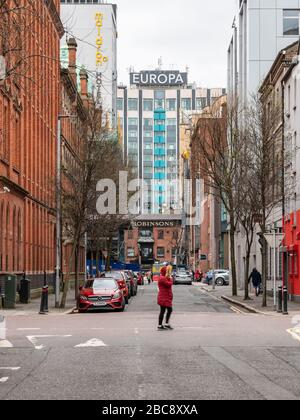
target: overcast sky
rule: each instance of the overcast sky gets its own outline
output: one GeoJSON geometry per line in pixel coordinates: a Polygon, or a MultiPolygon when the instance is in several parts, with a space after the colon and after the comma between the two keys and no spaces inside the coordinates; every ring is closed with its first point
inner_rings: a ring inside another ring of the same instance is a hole
{"type": "Polygon", "coordinates": [[[116,0],[118,7],[118,28],[119,32],[118,49],[118,61],[119,81],[128,84],[128,67],[133,66],[136,71],[157,68],[159,56],[163,59],[163,69],[178,69],[182,71],[189,66],[189,82],[196,81],[199,86],[208,87],[226,87],[227,50],[232,32],[231,28],[235,11],[236,0],[120,0],[116,0]]]}

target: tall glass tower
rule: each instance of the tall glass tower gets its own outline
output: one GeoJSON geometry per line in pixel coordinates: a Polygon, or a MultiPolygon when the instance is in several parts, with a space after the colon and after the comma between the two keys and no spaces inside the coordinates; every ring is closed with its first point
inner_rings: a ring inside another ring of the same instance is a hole
{"type": "Polygon", "coordinates": [[[180,137],[180,123],[190,118],[192,114],[198,113],[216,99],[225,93],[225,89],[202,89],[188,83],[188,74],[177,71],[166,71],[156,70],[130,74],[130,87],[119,86],[117,100],[117,110],[123,133],[123,141],[124,155],[133,168],[135,176],[147,183],[149,194],[144,196],[141,211],[142,213],[159,214],[179,211],[179,159],[183,152],[180,137]]]}

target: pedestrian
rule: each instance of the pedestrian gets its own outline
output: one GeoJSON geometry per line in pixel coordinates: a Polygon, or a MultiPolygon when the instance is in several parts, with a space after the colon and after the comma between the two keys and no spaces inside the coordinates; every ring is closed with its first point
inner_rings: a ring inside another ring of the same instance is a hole
{"type": "Polygon", "coordinates": [[[169,267],[162,267],[161,270],[159,279],[158,284],[159,293],[158,294],[158,304],[160,307],[159,323],[158,328],[159,331],[166,330],[173,330],[170,324],[170,320],[173,310],[173,293],[172,291],[173,281],[171,276],[172,272],[169,265],[169,267]],[[167,324],[163,325],[164,317],[167,312],[166,319],[166,323],[167,324]]]}
{"type": "Polygon", "coordinates": [[[255,268],[254,268],[249,278],[249,282],[248,280],[249,284],[252,279],[253,288],[254,287],[257,298],[260,294],[261,287],[262,281],[262,276],[260,272],[255,268]]]}
{"type": "Polygon", "coordinates": [[[197,284],[200,280],[200,273],[199,269],[197,269],[195,275],[195,281],[197,284]]]}

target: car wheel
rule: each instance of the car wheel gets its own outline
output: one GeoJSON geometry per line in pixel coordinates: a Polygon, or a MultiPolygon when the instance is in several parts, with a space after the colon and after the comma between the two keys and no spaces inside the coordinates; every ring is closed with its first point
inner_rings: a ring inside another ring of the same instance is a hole
{"type": "Polygon", "coordinates": [[[224,284],[224,279],[222,278],[217,278],[216,280],[216,284],[219,286],[223,286],[224,284]]]}

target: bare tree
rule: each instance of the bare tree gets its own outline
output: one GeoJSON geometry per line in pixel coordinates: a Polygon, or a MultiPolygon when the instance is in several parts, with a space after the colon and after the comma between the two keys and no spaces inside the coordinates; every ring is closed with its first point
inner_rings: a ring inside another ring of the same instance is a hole
{"type": "Polygon", "coordinates": [[[248,161],[248,165],[251,169],[253,182],[250,187],[253,201],[254,201],[254,215],[260,227],[260,241],[262,252],[262,273],[264,290],[263,297],[263,307],[267,306],[267,254],[268,246],[265,236],[272,212],[277,208],[280,210],[282,199],[282,168],[283,164],[282,153],[282,112],[281,105],[274,100],[267,103],[262,103],[260,96],[252,97],[245,114],[245,120],[246,140],[249,146],[248,161]]]}
{"type": "MultiPolygon", "coordinates": [[[[43,60],[45,68],[49,60],[54,60],[58,62],[59,57],[49,57],[34,47],[35,44],[31,44],[31,40],[36,34],[38,28],[46,24],[44,15],[40,13],[39,1],[33,0],[27,0],[19,2],[8,0],[0,0],[0,57],[3,57],[5,67],[4,80],[12,78],[20,84],[25,80],[29,80],[35,83],[39,82],[36,79],[37,75],[33,76],[34,64],[35,60],[43,60]]],[[[57,19],[60,29],[60,37],[63,33],[63,28],[57,13],[57,19]]],[[[40,74],[38,76],[43,80],[42,75],[40,74]]]]}
{"type": "Polygon", "coordinates": [[[240,132],[238,122],[241,111],[237,100],[231,99],[230,104],[211,109],[207,114],[204,113],[199,119],[192,138],[192,155],[195,163],[199,168],[200,176],[204,181],[208,193],[216,195],[223,203],[229,215],[232,282],[232,292],[233,296],[237,296],[237,278],[235,248],[235,234],[238,221],[237,214],[240,202],[240,164],[242,157],[242,150],[241,146],[243,138],[240,132]]]}
{"type": "Polygon", "coordinates": [[[105,139],[105,131],[102,126],[102,112],[97,109],[93,103],[87,111],[86,123],[82,135],[82,145],[79,163],[70,161],[69,165],[63,166],[64,175],[69,179],[69,183],[62,183],[61,191],[62,203],[62,215],[64,234],[72,244],[72,250],[69,261],[69,268],[67,276],[65,280],[63,294],[61,302],[61,308],[65,307],[67,293],[69,286],[70,275],[73,264],[75,261],[75,296],[77,299],[79,287],[78,264],[78,257],[81,243],[86,232],[89,220],[88,213],[90,202],[94,201],[96,192],[94,188],[98,174],[99,159],[101,159],[101,153],[105,139]]]}
{"type": "MultiPolygon", "coordinates": [[[[95,255],[97,261],[97,256],[101,252],[105,251],[106,255],[106,271],[110,270],[111,263],[113,239],[118,233],[120,228],[127,223],[133,218],[129,213],[123,214],[117,204],[116,211],[113,215],[108,211],[103,214],[99,214],[96,203],[98,198],[96,195],[94,200],[90,202],[89,214],[90,221],[88,229],[88,236],[93,238],[95,255]]],[[[97,181],[98,181],[104,178],[113,181],[116,188],[116,203],[119,203],[120,193],[120,173],[126,173],[130,182],[132,175],[129,167],[127,167],[123,160],[122,151],[119,144],[113,140],[108,140],[103,144],[101,164],[97,168],[97,181]]],[[[131,196],[126,190],[126,195],[127,199],[131,196]]],[[[92,186],[96,192],[97,185],[92,186]]]]}

